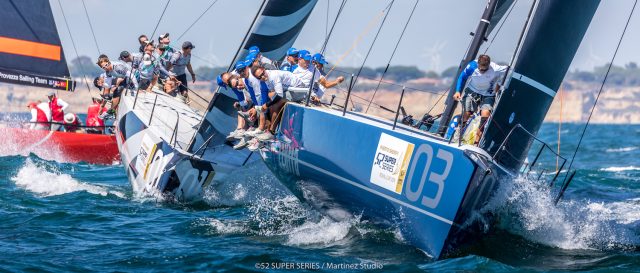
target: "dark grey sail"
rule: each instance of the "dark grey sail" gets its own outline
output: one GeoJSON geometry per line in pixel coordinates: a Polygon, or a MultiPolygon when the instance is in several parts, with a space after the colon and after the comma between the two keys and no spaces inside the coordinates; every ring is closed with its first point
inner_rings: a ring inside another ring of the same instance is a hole
{"type": "Polygon", "coordinates": [[[444,135],[453,116],[457,103],[453,98],[456,86],[456,80],[469,62],[475,59],[481,46],[485,42],[487,37],[513,4],[514,4],[514,0],[489,0],[486,5],[482,16],[474,34],[470,45],[464,57],[461,61],[445,101],[445,109],[442,114],[438,133],[444,135]]]}
{"type": "Polygon", "coordinates": [[[492,32],[494,27],[497,26],[500,21],[511,7],[514,3],[515,0],[499,0],[497,4],[494,12],[490,20],[489,19],[490,23],[488,33],[492,32]]]}
{"type": "MultiPolygon", "coordinates": [[[[249,47],[258,45],[263,55],[275,60],[281,60],[285,55],[288,48],[292,46],[299,34],[316,4],[318,0],[302,0],[298,1],[280,0],[268,0],[260,12],[259,16],[250,30],[250,34],[244,42],[239,53],[233,62],[245,56],[249,47]]],[[[218,146],[223,144],[227,133],[234,130],[236,126],[237,110],[232,107],[236,97],[231,91],[222,88],[217,91],[213,98],[197,133],[189,147],[188,151],[193,153],[202,148],[218,146]]],[[[241,152],[249,154],[246,150],[241,152]]]]}
{"type": "MultiPolygon", "coordinates": [[[[533,17],[515,60],[506,89],[502,95],[490,120],[480,146],[492,155],[496,153],[511,130],[518,124],[535,136],[540,127],[558,90],[600,2],[599,0],[538,0],[533,17]]],[[[505,144],[504,149],[506,156],[499,158],[500,163],[506,167],[517,170],[522,164],[533,138],[528,134],[515,131],[505,144]]]]}
{"type": "Polygon", "coordinates": [[[49,0],[1,0],[0,5],[0,64],[0,81],[9,83],[72,91],[76,84],[70,78],[69,71],[50,5],[49,0]]]}

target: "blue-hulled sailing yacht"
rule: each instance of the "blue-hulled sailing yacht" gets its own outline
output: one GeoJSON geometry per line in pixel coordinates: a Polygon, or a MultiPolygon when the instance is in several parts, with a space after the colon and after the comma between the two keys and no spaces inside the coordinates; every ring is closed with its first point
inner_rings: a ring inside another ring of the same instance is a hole
{"type": "MultiPolygon", "coordinates": [[[[543,120],[599,4],[599,0],[536,0],[533,5],[506,78],[502,94],[498,101],[478,147],[453,143],[437,134],[432,134],[388,120],[357,112],[289,103],[284,110],[275,140],[260,152],[268,166],[292,192],[302,199],[314,203],[321,197],[322,207],[339,208],[382,224],[397,227],[406,241],[434,257],[438,258],[466,242],[476,230],[473,220],[495,191],[500,182],[508,183],[517,176],[543,120]]],[[[487,5],[479,26],[462,68],[476,56],[500,0],[490,0],[487,5]]],[[[441,122],[448,126],[453,106],[449,111],[441,122]]]]}

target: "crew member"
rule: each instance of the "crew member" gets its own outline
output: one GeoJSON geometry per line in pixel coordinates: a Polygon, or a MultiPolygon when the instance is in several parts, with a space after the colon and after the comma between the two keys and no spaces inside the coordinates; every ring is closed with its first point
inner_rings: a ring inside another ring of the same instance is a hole
{"type": "Polygon", "coordinates": [[[138,84],[136,78],[132,73],[131,67],[127,64],[123,62],[119,61],[111,62],[108,57],[105,56],[98,59],[97,65],[102,68],[107,76],[113,78],[113,87],[112,102],[111,109],[105,114],[103,114],[103,118],[110,115],[115,115],[116,110],[118,106],[121,94],[124,89],[130,86],[136,89],[138,88],[138,84]]]}
{"type": "Polygon", "coordinates": [[[108,109],[102,105],[103,99],[100,97],[92,97],[92,104],[88,107],[87,114],[86,122],[87,126],[86,131],[88,133],[97,134],[101,134],[104,132],[104,128],[105,124],[103,119],[100,118],[100,115],[104,112],[108,111],[108,109]]]}
{"type": "Polygon", "coordinates": [[[478,130],[476,140],[480,139],[486,122],[491,114],[495,100],[495,95],[499,90],[499,80],[503,77],[504,73],[507,69],[507,66],[501,66],[493,63],[488,55],[480,55],[477,60],[471,61],[462,72],[457,80],[456,91],[453,97],[456,100],[462,100],[463,105],[465,112],[462,120],[464,125],[472,113],[480,110],[481,118],[480,128],[478,130]],[[461,98],[461,92],[464,86],[464,96],[461,98]]]}
{"type": "Polygon", "coordinates": [[[292,47],[287,50],[287,54],[285,58],[285,59],[280,67],[280,71],[281,70],[292,72],[297,68],[299,50],[295,48],[292,47]]]}
{"type": "Polygon", "coordinates": [[[319,72],[321,76],[317,80],[320,86],[314,86],[314,92],[312,97],[312,101],[319,102],[326,90],[326,89],[334,87],[345,81],[343,76],[338,76],[334,81],[328,81],[326,72],[324,70],[324,65],[328,63],[324,57],[321,53],[317,53],[312,56],[312,63],[319,72]]]}
{"type": "Polygon", "coordinates": [[[62,127],[63,122],[64,124],[64,110],[70,105],[61,99],[57,98],[56,93],[52,91],[48,95],[49,103],[48,103],[51,114],[51,131],[59,131],[62,127]]]}
{"type": "Polygon", "coordinates": [[[49,130],[49,121],[44,111],[37,106],[37,103],[33,102],[30,102],[27,106],[30,110],[31,115],[30,124],[30,129],[41,130],[49,130]]]}
{"type": "Polygon", "coordinates": [[[178,88],[180,93],[186,98],[188,98],[188,87],[187,78],[186,74],[185,69],[189,71],[194,84],[196,80],[196,76],[192,68],[191,61],[191,50],[196,47],[189,41],[185,41],[182,46],[182,49],[173,53],[171,57],[170,61],[172,65],[172,70],[175,75],[177,80],[182,83],[178,88]]]}
{"type": "Polygon", "coordinates": [[[144,48],[148,40],[148,37],[145,35],[143,34],[138,37],[138,41],[140,45],[139,50],[140,53],[144,52],[144,48]]]}
{"type": "Polygon", "coordinates": [[[284,97],[284,89],[303,87],[304,85],[301,80],[292,74],[291,72],[278,70],[267,70],[263,67],[259,66],[257,67],[252,67],[251,70],[252,74],[258,79],[266,84],[269,91],[268,96],[270,98],[270,102],[260,109],[265,114],[270,113],[269,119],[271,123],[270,124],[269,130],[265,130],[266,123],[260,124],[260,128],[266,131],[263,134],[257,135],[255,139],[251,142],[248,148],[251,150],[255,150],[259,148],[260,144],[256,142],[270,140],[274,138],[273,134],[279,122],[279,115],[280,111],[287,101],[284,97]]]}
{"type": "Polygon", "coordinates": [[[272,60],[262,55],[259,48],[256,46],[252,46],[247,50],[249,51],[248,56],[250,55],[254,55],[260,66],[262,66],[270,70],[273,69],[277,69],[277,68],[272,60]]]}
{"type": "Polygon", "coordinates": [[[81,128],[83,125],[79,118],[75,114],[71,113],[68,113],[64,115],[64,128],[66,132],[80,133],[82,130],[81,128]]]}

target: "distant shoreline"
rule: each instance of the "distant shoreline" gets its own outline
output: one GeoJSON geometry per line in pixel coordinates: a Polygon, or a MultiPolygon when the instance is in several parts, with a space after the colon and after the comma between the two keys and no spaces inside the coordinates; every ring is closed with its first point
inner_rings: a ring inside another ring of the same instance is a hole
{"type": "MultiPolygon", "coordinates": [[[[578,81],[565,81],[547,114],[544,122],[585,123],[593,104],[599,85],[592,83],[578,81]]],[[[594,124],[640,124],[640,86],[610,86],[605,89],[601,96],[591,121],[594,124]]],[[[407,86],[421,85],[432,91],[427,92],[411,91],[405,94],[403,106],[409,114],[419,118],[429,109],[433,108],[431,113],[441,113],[444,108],[444,101],[441,90],[446,90],[447,82],[430,78],[422,78],[406,82],[407,86]],[[434,107],[433,102],[439,102],[434,107]]],[[[46,101],[47,89],[4,84],[0,84],[0,104],[2,113],[20,113],[26,111],[26,106],[29,102],[38,100],[46,101]]],[[[395,115],[383,108],[393,109],[397,107],[399,96],[397,90],[385,90],[381,88],[377,93],[368,113],[386,118],[393,119],[395,115]]],[[[74,92],[58,92],[59,97],[70,104],[68,111],[78,114],[84,114],[91,103],[91,97],[99,95],[95,88],[90,92],[83,88],[79,88],[74,92]]],[[[351,108],[363,111],[368,107],[368,101],[373,95],[375,87],[369,88],[366,82],[362,80],[361,87],[353,92],[351,108]]],[[[211,82],[202,81],[189,86],[208,100],[213,96],[211,82]]],[[[323,99],[328,102],[332,95],[337,95],[333,103],[343,105],[345,96],[341,90],[329,89],[323,99]]],[[[199,108],[206,107],[207,102],[199,101],[199,108]]]]}

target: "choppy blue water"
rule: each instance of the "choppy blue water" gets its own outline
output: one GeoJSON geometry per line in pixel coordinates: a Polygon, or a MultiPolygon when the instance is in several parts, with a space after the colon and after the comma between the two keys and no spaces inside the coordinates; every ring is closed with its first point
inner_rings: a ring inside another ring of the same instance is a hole
{"type": "MultiPolygon", "coordinates": [[[[442,260],[435,261],[404,242],[396,230],[379,228],[357,217],[337,222],[323,216],[288,194],[262,165],[256,164],[246,173],[212,189],[203,203],[183,205],[136,197],[132,192],[122,166],[97,166],[85,164],[62,164],[41,159],[34,155],[15,155],[5,151],[0,158],[0,271],[87,271],[265,271],[257,267],[269,267],[281,271],[306,265],[312,268],[319,264],[354,265],[356,269],[362,266],[400,272],[427,271],[477,271],[488,272],[581,270],[595,272],[640,271],[640,125],[592,125],[576,160],[577,174],[563,201],[556,207],[551,204],[552,196],[545,190],[525,181],[515,181],[502,188],[490,208],[499,219],[489,232],[470,247],[442,260]]],[[[582,124],[562,124],[562,151],[566,156],[573,150],[582,124]]],[[[557,144],[558,124],[544,124],[540,137],[553,146],[557,144]]]]}

